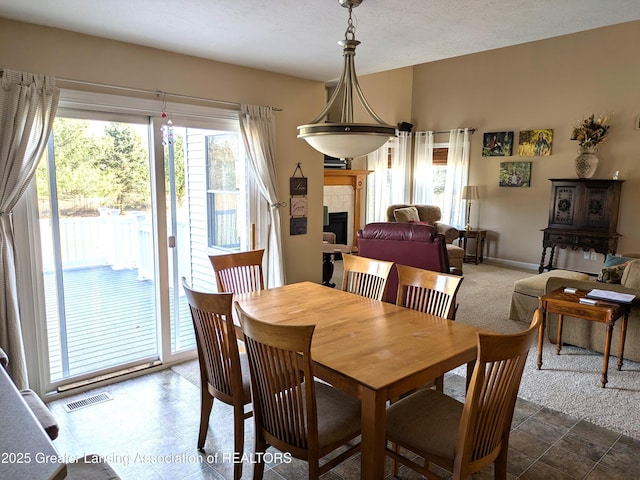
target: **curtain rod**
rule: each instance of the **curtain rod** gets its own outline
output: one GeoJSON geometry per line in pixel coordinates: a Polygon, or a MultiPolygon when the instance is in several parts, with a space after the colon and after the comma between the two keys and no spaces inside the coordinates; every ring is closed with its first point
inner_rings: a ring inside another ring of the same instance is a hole
{"type": "MultiPolygon", "coordinates": [[[[434,134],[443,134],[450,133],[450,130],[445,130],[447,131],[437,131],[431,132],[434,134]]],[[[469,134],[472,134],[477,130],[474,128],[470,128],[467,130],[471,133],[469,134]]]]}
{"type": "MultiPolygon", "coordinates": [[[[132,92],[151,94],[161,97],[170,97],[189,100],[193,100],[203,102],[240,107],[241,103],[207,98],[169,92],[158,90],[154,90],[123,86],[105,84],[96,82],[92,82],[77,80],[62,78],[56,78],[56,81],[81,85],[91,86],[109,89],[122,90],[132,92]]],[[[267,106],[275,111],[282,111],[282,108],[267,106]]]]}

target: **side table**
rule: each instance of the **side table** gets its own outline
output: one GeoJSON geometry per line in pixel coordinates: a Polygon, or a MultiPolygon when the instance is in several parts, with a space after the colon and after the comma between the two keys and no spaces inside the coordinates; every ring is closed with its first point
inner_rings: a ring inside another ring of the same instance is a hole
{"type": "Polygon", "coordinates": [[[540,305],[543,315],[543,321],[539,331],[537,368],[541,370],[544,331],[546,327],[546,319],[547,313],[558,313],[558,329],[556,353],[560,354],[562,343],[562,332],[563,316],[567,315],[589,321],[604,323],[606,327],[606,332],[601,379],[601,385],[604,389],[608,380],[607,376],[612,333],[616,320],[622,317],[617,365],[617,369],[621,370],[623,363],[624,348],[628,318],[632,304],[620,303],[598,300],[593,304],[582,304],[579,299],[586,297],[588,290],[578,290],[574,293],[564,292],[564,286],[545,295],[539,297],[540,305]]]}
{"type": "Polygon", "coordinates": [[[468,262],[474,261],[476,265],[483,262],[483,257],[484,247],[487,230],[477,229],[471,229],[459,228],[459,242],[464,250],[465,254],[463,261],[468,262]],[[475,254],[467,254],[467,244],[469,238],[476,239],[475,248],[475,254]]]}
{"type": "Polygon", "coordinates": [[[357,252],[357,247],[341,244],[337,244],[323,243],[323,260],[322,285],[334,288],[335,284],[332,280],[334,269],[334,255],[337,253],[345,254],[357,252]]]}

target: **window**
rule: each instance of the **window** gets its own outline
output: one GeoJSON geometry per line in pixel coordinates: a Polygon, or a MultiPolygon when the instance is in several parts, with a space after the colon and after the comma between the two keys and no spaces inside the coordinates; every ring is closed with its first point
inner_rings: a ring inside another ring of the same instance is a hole
{"type": "Polygon", "coordinates": [[[206,136],[207,201],[208,217],[208,246],[240,251],[241,244],[240,233],[238,229],[239,219],[243,218],[244,197],[241,192],[245,176],[245,168],[244,155],[242,151],[242,140],[239,134],[233,133],[223,133],[206,136]]]}

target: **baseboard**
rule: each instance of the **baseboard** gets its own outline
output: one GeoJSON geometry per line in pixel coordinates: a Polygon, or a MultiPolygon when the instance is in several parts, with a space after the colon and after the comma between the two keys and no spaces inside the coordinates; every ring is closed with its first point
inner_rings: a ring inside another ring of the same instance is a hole
{"type": "Polygon", "coordinates": [[[529,263],[490,257],[484,257],[484,261],[488,263],[494,264],[511,268],[516,268],[535,271],[537,273],[539,266],[538,264],[529,263]]]}

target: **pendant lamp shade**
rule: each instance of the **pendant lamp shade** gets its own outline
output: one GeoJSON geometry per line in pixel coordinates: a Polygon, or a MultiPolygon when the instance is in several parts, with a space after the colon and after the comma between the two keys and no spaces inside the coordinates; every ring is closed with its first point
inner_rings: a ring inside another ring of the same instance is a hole
{"type": "Polygon", "coordinates": [[[343,48],[344,65],[341,76],[332,95],[323,111],[308,124],[298,126],[298,137],[307,141],[311,147],[324,154],[336,158],[352,158],[362,156],[372,152],[384,145],[396,132],[394,127],[385,123],[372,109],[364,97],[356,76],[354,61],[356,47],[360,42],[355,39],[355,28],[352,21],[352,8],[358,6],[362,0],[338,0],[341,5],[349,9],[348,27],[345,33],[345,39],[338,42],[343,48]],[[353,117],[354,93],[366,111],[376,123],[353,123],[353,117]],[[336,100],[341,97],[342,107],[340,122],[333,123],[323,121],[336,100]]]}

